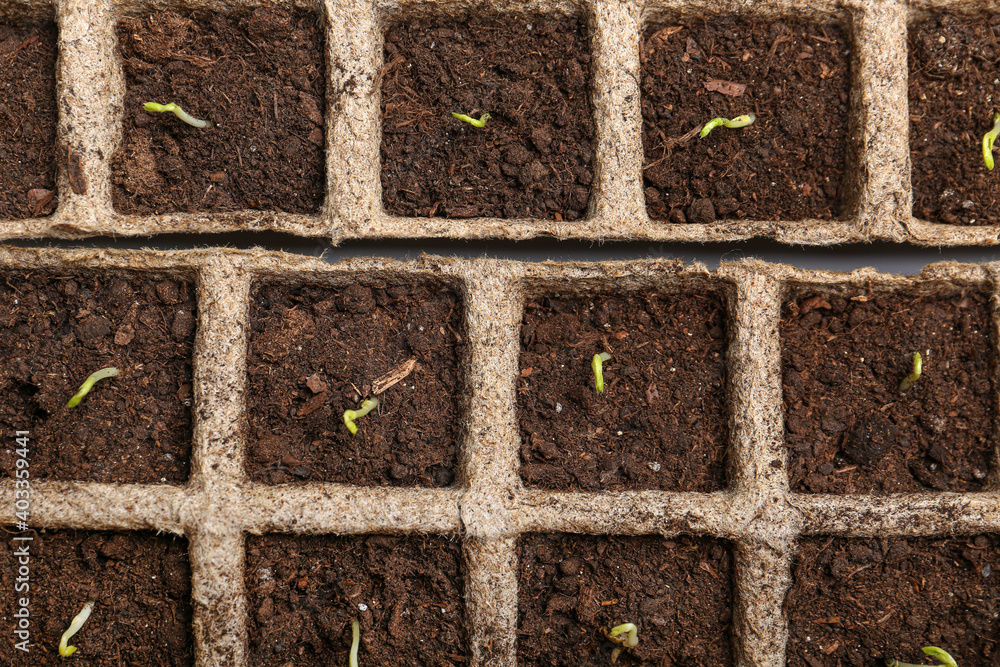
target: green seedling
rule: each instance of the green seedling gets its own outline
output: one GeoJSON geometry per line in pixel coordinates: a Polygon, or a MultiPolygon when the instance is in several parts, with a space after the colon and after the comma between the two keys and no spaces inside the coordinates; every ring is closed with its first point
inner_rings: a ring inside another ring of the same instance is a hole
{"type": "Polygon", "coordinates": [[[358,410],[346,410],[343,415],[343,421],[352,435],[356,434],[358,429],[354,421],[357,419],[366,415],[378,405],[378,398],[376,397],[364,401],[358,410]]]}
{"type": "Polygon", "coordinates": [[[909,390],[919,379],[922,373],[922,358],[919,352],[915,352],[912,358],[912,373],[902,380],[899,386],[899,390],[901,393],[909,390]]]}
{"type": "Polygon", "coordinates": [[[146,102],[143,107],[147,112],[172,112],[182,121],[192,126],[203,129],[212,125],[209,121],[201,120],[195,118],[186,113],[180,106],[175,103],[171,103],[164,105],[153,102],[146,102]]]}
{"type": "Polygon", "coordinates": [[[359,622],[356,618],[353,619],[351,624],[352,628],[352,644],[349,656],[349,667],[358,667],[358,663],[357,659],[359,647],[360,635],[360,627],[359,622]]]}
{"type": "Polygon", "coordinates": [[[484,128],[487,120],[491,119],[491,115],[488,113],[483,113],[478,120],[475,119],[468,115],[452,112],[453,117],[474,126],[478,128],[484,128]]]}
{"type": "Polygon", "coordinates": [[[114,367],[108,367],[99,370],[89,376],[80,387],[78,391],[67,403],[67,408],[75,408],[90,391],[96,382],[107,378],[114,377],[119,375],[119,370],[114,367]]]}
{"type": "Polygon", "coordinates": [[[603,363],[611,359],[612,354],[605,352],[599,354],[595,354],[592,360],[592,367],[594,375],[595,388],[598,393],[603,393],[604,389],[603,367],[603,363]]]}
{"type": "MultiPolygon", "coordinates": [[[[948,653],[940,648],[932,646],[923,647],[922,651],[926,654],[940,661],[938,667],[958,667],[954,658],[948,653]]],[[[886,667],[928,667],[910,663],[906,663],[893,659],[886,658],[885,663],[886,667]]]]}
{"type": "Polygon", "coordinates": [[[755,121],[756,117],[754,112],[731,119],[718,117],[711,120],[705,124],[699,134],[700,138],[705,138],[711,131],[717,127],[722,126],[732,129],[742,128],[750,125],[755,121]]]}
{"type": "Polygon", "coordinates": [[[68,645],[68,641],[80,630],[89,617],[95,602],[91,601],[86,604],[81,612],[73,618],[69,627],[62,635],[59,645],[59,654],[63,657],[70,657],[77,651],[77,647],[68,645]]]}
{"type": "Polygon", "coordinates": [[[1000,134],[1000,112],[994,112],[994,124],[992,129],[984,135],[982,142],[982,148],[984,163],[989,170],[993,170],[995,164],[993,156],[993,149],[995,141],[1000,134]]]}
{"type": "Polygon", "coordinates": [[[614,649],[611,656],[611,663],[616,663],[618,657],[625,648],[630,649],[638,645],[637,626],[632,623],[624,623],[605,631],[605,636],[611,641],[621,644],[621,646],[614,649]]]}

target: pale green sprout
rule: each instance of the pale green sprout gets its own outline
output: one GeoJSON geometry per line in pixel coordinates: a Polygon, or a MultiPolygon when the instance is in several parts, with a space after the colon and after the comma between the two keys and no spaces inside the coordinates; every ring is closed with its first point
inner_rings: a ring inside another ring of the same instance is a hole
{"type": "Polygon", "coordinates": [[[603,393],[604,389],[603,363],[611,359],[612,354],[605,352],[599,354],[595,354],[592,360],[592,369],[594,374],[595,388],[598,393],[603,393]]]}
{"type": "Polygon", "coordinates": [[[203,129],[211,125],[210,121],[200,120],[195,118],[186,113],[180,106],[175,103],[171,103],[164,105],[153,102],[146,102],[142,107],[148,112],[172,112],[181,120],[186,123],[195,127],[203,129]]]}
{"type": "Polygon", "coordinates": [[[984,163],[989,170],[993,169],[995,165],[993,154],[993,149],[995,141],[1000,134],[1000,112],[994,112],[994,124],[992,129],[984,135],[982,142],[982,148],[984,163]]]}
{"type": "Polygon", "coordinates": [[[614,627],[605,632],[605,636],[612,641],[622,645],[614,649],[611,656],[611,663],[616,663],[618,657],[624,648],[631,649],[638,645],[637,626],[632,623],[625,623],[614,627]]]}
{"type": "Polygon", "coordinates": [[[89,376],[80,387],[78,391],[67,403],[67,408],[75,408],[90,391],[96,382],[108,378],[118,376],[120,372],[116,367],[108,367],[99,370],[89,376]]]}
{"type": "Polygon", "coordinates": [[[475,127],[480,128],[485,127],[487,120],[491,119],[491,115],[488,113],[483,113],[478,120],[475,119],[468,115],[452,112],[452,116],[475,127]]]}
{"type": "MultiPolygon", "coordinates": [[[[921,648],[924,653],[940,661],[940,664],[936,667],[958,667],[954,658],[948,653],[940,648],[931,646],[921,648]]],[[[927,667],[910,663],[906,663],[893,659],[886,658],[885,663],[886,667],[927,667]]]]}
{"type": "Polygon", "coordinates": [[[358,667],[358,663],[357,659],[359,647],[360,635],[360,627],[359,622],[356,618],[353,619],[351,624],[352,628],[352,644],[349,656],[349,667],[358,667]]]}
{"type": "Polygon", "coordinates": [[[378,398],[376,397],[364,401],[358,410],[346,410],[343,415],[343,421],[352,435],[356,434],[358,429],[354,421],[357,419],[366,415],[378,405],[378,398]]]}
{"type": "Polygon", "coordinates": [[[95,602],[91,601],[86,604],[81,612],[73,618],[69,627],[63,634],[60,641],[58,650],[60,655],[67,658],[71,656],[77,651],[77,647],[68,645],[68,641],[80,630],[89,617],[95,602]]]}
{"type": "Polygon", "coordinates": [[[738,116],[732,119],[718,117],[711,120],[705,124],[699,134],[701,138],[706,137],[711,131],[717,127],[722,126],[732,129],[742,128],[750,125],[755,121],[756,117],[754,113],[738,116]]]}
{"type": "Polygon", "coordinates": [[[902,380],[899,386],[899,392],[907,392],[919,379],[922,373],[922,358],[919,352],[915,352],[912,358],[912,373],[902,380]]]}

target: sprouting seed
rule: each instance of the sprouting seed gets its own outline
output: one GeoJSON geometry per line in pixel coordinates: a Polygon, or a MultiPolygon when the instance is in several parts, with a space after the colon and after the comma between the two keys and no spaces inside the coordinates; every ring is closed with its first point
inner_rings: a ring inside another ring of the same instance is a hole
{"type": "MultiPolygon", "coordinates": [[[[936,667],[958,667],[954,658],[947,652],[940,648],[931,646],[921,648],[924,653],[940,661],[940,664],[936,667]]],[[[886,658],[885,663],[886,667],[927,667],[910,663],[905,663],[894,659],[886,658]]]]}
{"type": "Polygon", "coordinates": [[[119,375],[119,370],[114,367],[108,367],[99,370],[90,375],[83,383],[76,394],[67,402],[67,408],[75,408],[89,392],[97,381],[108,378],[114,377],[119,375]]]}
{"type": "Polygon", "coordinates": [[[358,655],[360,636],[360,627],[358,619],[353,619],[351,624],[352,628],[352,644],[349,656],[349,667],[358,667],[358,663],[357,659],[358,655]]]}
{"type": "Polygon", "coordinates": [[[354,421],[355,420],[366,415],[377,406],[379,402],[377,396],[364,401],[358,410],[345,410],[343,417],[343,421],[352,435],[356,434],[358,429],[354,421]]]}
{"type": "Polygon", "coordinates": [[[77,651],[77,647],[73,646],[68,646],[68,642],[82,627],[89,617],[95,602],[91,601],[85,605],[80,613],[73,618],[69,627],[62,635],[59,645],[59,654],[63,657],[70,657],[77,651]]]}
{"type": "Polygon", "coordinates": [[[201,120],[195,118],[186,113],[180,106],[175,103],[171,103],[164,105],[153,102],[146,102],[142,107],[148,112],[172,112],[182,121],[192,126],[203,129],[212,125],[209,121],[201,120]]]}
{"type": "Polygon", "coordinates": [[[992,129],[985,134],[982,141],[982,152],[985,165],[990,170],[994,169],[995,164],[993,156],[993,149],[995,141],[1000,134],[1000,112],[995,112],[993,117],[994,123],[992,129]]]}
{"type": "Polygon", "coordinates": [[[595,388],[598,393],[603,393],[604,389],[603,366],[603,362],[610,360],[612,355],[606,352],[595,354],[592,359],[592,368],[594,375],[595,388]]]}
{"type": "Polygon", "coordinates": [[[612,641],[622,645],[614,649],[611,655],[611,663],[616,663],[618,657],[624,648],[631,649],[638,645],[637,626],[632,623],[625,623],[614,627],[605,632],[605,636],[612,641]]]}
{"type": "Polygon", "coordinates": [[[487,120],[491,119],[491,115],[488,113],[483,113],[478,120],[475,119],[468,115],[452,112],[453,117],[476,127],[481,128],[485,127],[487,120]]]}
{"type": "Polygon", "coordinates": [[[902,380],[899,386],[900,393],[908,391],[920,378],[922,373],[922,358],[919,352],[914,352],[912,359],[912,373],[902,380]]]}
{"type": "Polygon", "coordinates": [[[756,117],[754,113],[738,116],[732,119],[718,117],[711,120],[705,124],[699,134],[701,138],[705,137],[714,129],[719,126],[724,126],[731,129],[743,128],[750,125],[755,121],[756,117]]]}

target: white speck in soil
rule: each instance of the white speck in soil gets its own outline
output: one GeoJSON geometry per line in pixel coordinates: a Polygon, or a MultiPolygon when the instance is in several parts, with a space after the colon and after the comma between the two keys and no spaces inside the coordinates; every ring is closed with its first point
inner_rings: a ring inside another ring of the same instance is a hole
{"type": "Polygon", "coordinates": [[[368,605],[364,604],[365,603],[360,603],[358,606],[359,610],[363,612],[367,611],[369,609],[368,605]]]}
{"type": "Polygon", "coordinates": [[[561,403],[557,402],[555,409],[557,413],[561,413],[563,407],[561,403]]]}

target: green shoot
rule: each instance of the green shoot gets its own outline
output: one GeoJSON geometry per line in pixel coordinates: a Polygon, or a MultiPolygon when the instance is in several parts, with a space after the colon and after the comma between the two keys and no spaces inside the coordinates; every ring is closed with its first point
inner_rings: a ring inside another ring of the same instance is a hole
{"type": "Polygon", "coordinates": [[[994,124],[992,129],[984,135],[982,142],[982,148],[984,163],[989,170],[993,170],[994,166],[993,150],[994,144],[1000,132],[1000,112],[994,112],[994,124]]]}
{"type": "Polygon", "coordinates": [[[146,102],[143,107],[147,112],[173,112],[181,121],[198,128],[205,128],[211,126],[210,122],[194,118],[185,112],[180,106],[175,103],[171,103],[164,105],[153,102],[146,102]]]}
{"type": "Polygon", "coordinates": [[[468,115],[452,112],[453,117],[474,126],[474,127],[481,128],[485,127],[486,123],[491,117],[489,113],[483,113],[478,120],[475,119],[468,115]]]}
{"type": "Polygon", "coordinates": [[[59,645],[59,654],[63,657],[70,657],[77,651],[77,647],[73,646],[68,646],[68,640],[79,631],[88,619],[95,602],[91,601],[86,604],[81,612],[73,618],[69,627],[62,635],[59,645]]]}
{"type": "Polygon", "coordinates": [[[755,121],[756,117],[753,112],[748,114],[739,116],[730,120],[725,118],[718,117],[711,120],[705,124],[699,134],[701,138],[706,137],[711,131],[717,127],[722,126],[732,129],[742,128],[750,125],[755,121]]]}
{"type": "Polygon", "coordinates": [[[919,352],[915,352],[912,358],[912,372],[899,384],[899,390],[901,393],[909,390],[919,379],[922,373],[922,358],[919,352]]]}
{"type": "Polygon", "coordinates": [[[638,645],[637,626],[632,623],[624,623],[605,631],[605,636],[611,641],[621,644],[621,647],[617,647],[612,651],[611,660],[612,664],[616,663],[618,657],[624,648],[631,649],[638,645]]]}
{"type": "MultiPolygon", "coordinates": [[[[933,646],[929,646],[922,649],[924,653],[940,661],[938,667],[958,667],[954,658],[948,653],[942,649],[933,646]]],[[[885,663],[886,667],[927,667],[910,663],[906,663],[893,659],[886,658],[885,663]]]]}
{"type": "Polygon", "coordinates": [[[360,635],[360,629],[359,622],[356,618],[352,620],[352,644],[349,656],[349,667],[358,667],[358,663],[357,659],[359,647],[360,635]]]}
{"type": "Polygon", "coordinates": [[[75,408],[90,391],[96,382],[107,378],[114,377],[119,375],[119,370],[114,367],[108,367],[99,370],[89,376],[80,387],[78,391],[67,403],[67,408],[75,408]]]}
{"type": "Polygon", "coordinates": [[[378,398],[376,397],[364,401],[358,410],[346,410],[343,415],[343,421],[352,435],[356,434],[358,429],[353,421],[366,415],[378,405],[378,398]]]}
{"type": "Polygon", "coordinates": [[[603,362],[610,360],[612,355],[606,352],[595,354],[592,360],[592,367],[594,375],[595,384],[595,388],[598,393],[603,393],[604,389],[603,366],[603,362]]]}

